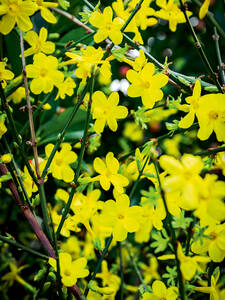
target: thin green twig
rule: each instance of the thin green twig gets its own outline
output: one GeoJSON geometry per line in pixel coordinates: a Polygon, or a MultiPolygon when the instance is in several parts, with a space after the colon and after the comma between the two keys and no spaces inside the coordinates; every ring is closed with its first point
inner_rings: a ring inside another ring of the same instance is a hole
{"type": "Polygon", "coordinates": [[[28,253],[29,253],[35,256],[44,260],[48,260],[48,256],[45,255],[32,249],[27,247],[20,243],[16,242],[16,241],[9,238],[10,237],[5,237],[1,235],[0,236],[0,240],[3,242],[8,243],[8,244],[13,246],[17,248],[19,250],[21,249],[28,253]]]}
{"type": "Polygon", "coordinates": [[[214,27],[214,33],[213,38],[215,41],[216,52],[217,56],[219,72],[220,74],[221,80],[223,84],[224,87],[225,85],[225,73],[222,65],[223,65],[221,57],[221,53],[219,43],[219,35],[218,35],[216,27],[214,27]]]}
{"type": "Polygon", "coordinates": [[[188,16],[187,17],[186,9],[184,5],[182,0],[178,0],[180,1],[181,9],[182,10],[184,15],[190,31],[194,40],[195,44],[195,46],[207,71],[213,81],[221,93],[225,93],[224,92],[218,80],[218,79],[211,66],[204,51],[192,25],[188,16]]]}

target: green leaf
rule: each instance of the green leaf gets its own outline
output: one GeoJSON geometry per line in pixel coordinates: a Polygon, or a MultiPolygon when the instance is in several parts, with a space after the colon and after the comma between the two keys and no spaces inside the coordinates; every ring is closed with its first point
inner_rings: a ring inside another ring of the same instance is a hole
{"type": "Polygon", "coordinates": [[[150,244],[151,247],[156,248],[154,251],[154,253],[157,253],[162,252],[167,248],[169,240],[169,238],[165,230],[166,229],[161,230],[165,232],[163,232],[164,237],[167,236],[164,239],[161,232],[159,231],[155,231],[152,233],[152,237],[155,241],[150,244]]]}

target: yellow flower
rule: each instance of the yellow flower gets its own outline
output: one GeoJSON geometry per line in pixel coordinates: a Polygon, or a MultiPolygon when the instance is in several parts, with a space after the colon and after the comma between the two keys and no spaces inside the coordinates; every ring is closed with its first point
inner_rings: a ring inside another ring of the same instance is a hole
{"type": "Polygon", "coordinates": [[[62,243],[61,248],[66,252],[70,254],[73,260],[78,258],[80,256],[81,250],[80,246],[80,242],[76,236],[71,236],[62,243]]]}
{"type": "Polygon", "coordinates": [[[140,266],[143,271],[143,274],[144,280],[147,284],[151,282],[154,279],[160,279],[160,274],[159,276],[157,269],[158,271],[158,262],[156,258],[156,257],[153,256],[149,258],[149,264],[147,265],[143,264],[145,263],[140,263],[140,266]]]}
{"type": "Polygon", "coordinates": [[[201,99],[201,85],[199,80],[197,80],[194,87],[193,91],[193,95],[186,98],[185,101],[189,104],[190,104],[187,108],[189,112],[188,113],[185,117],[181,119],[181,120],[179,123],[179,127],[183,128],[187,128],[191,126],[192,125],[194,121],[195,115],[198,110],[201,99]]]}
{"type": "Polygon", "coordinates": [[[2,162],[2,163],[6,163],[4,164],[11,162],[12,158],[12,155],[10,154],[5,154],[3,155],[2,155],[0,159],[2,162]]]}
{"type": "MultiPolygon", "coordinates": [[[[59,253],[60,274],[62,282],[66,287],[70,287],[76,284],[78,278],[83,278],[88,276],[89,272],[85,267],[86,267],[87,263],[87,259],[83,257],[72,261],[72,256],[68,253],[59,253]]],[[[57,269],[56,264],[56,260],[53,258],[49,258],[49,264],[53,267],[56,272],[57,269]]]]}
{"type": "Polygon", "coordinates": [[[59,84],[63,82],[64,77],[63,73],[57,70],[58,65],[58,61],[56,57],[51,56],[47,56],[43,53],[39,53],[39,54],[34,55],[34,63],[31,65],[27,65],[26,69],[28,78],[34,78],[31,83],[30,87],[31,91],[35,94],[39,94],[43,92],[48,93],[52,91],[54,86],[58,86],[59,84]]]}
{"type": "Polygon", "coordinates": [[[197,287],[193,290],[203,293],[211,294],[210,295],[210,300],[223,300],[225,295],[225,289],[220,290],[220,284],[217,284],[218,281],[220,276],[220,271],[218,271],[214,277],[212,274],[211,279],[211,286],[208,286],[208,283],[202,280],[199,283],[203,286],[199,287],[197,287]]]}
{"type": "Polygon", "coordinates": [[[205,17],[208,12],[208,11],[210,4],[210,0],[205,0],[201,7],[199,11],[199,18],[202,19],[205,17]]]}
{"type": "MultiPolygon", "coordinates": [[[[66,182],[72,182],[74,178],[74,173],[73,169],[69,166],[70,164],[75,162],[77,158],[77,154],[70,150],[72,149],[71,145],[67,143],[63,143],[61,146],[61,150],[56,152],[51,164],[49,170],[53,177],[60,180],[64,180],[66,182]]],[[[49,157],[54,147],[54,145],[52,144],[48,144],[45,148],[46,156],[49,157]]]]}
{"type": "Polygon", "coordinates": [[[29,0],[25,1],[19,0],[3,0],[5,1],[1,1],[0,8],[0,15],[4,15],[0,21],[0,32],[5,35],[8,34],[14,27],[16,23],[20,29],[25,32],[31,29],[32,29],[33,25],[29,17],[29,16],[33,15],[37,8],[36,4],[29,0]]]}
{"type": "Polygon", "coordinates": [[[55,50],[55,45],[53,42],[47,41],[46,42],[47,38],[48,32],[46,28],[42,27],[40,31],[39,36],[38,35],[35,31],[31,31],[27,32],[24,38],[31,47],[24,52],[25,57],[28,56],[42,52],[46,54],[50,54],[54,52],[55,50]]]}
{"type": "Polygon", "coordinates": [[[191,250],[195,253],[199,254],[204,253],[208,251],[208,253],[211,259],[215,262],[222,262],[225,256],[225,224],[219,224],[221,225],[216,225],[208,227],[204,232],[204,234],[209,236],[211,237],[206,237],[201,240],[200,239],[195,242],[193,242],[191,246],[191,250]]]}
{"type": "Polygon", "coordinates": [[[4,119],[0,119],[0,137],[1,139],[2,135],[6,133],[7,131],[7,129],[4,123],[4,119]]]}
{"type": "Polygon", "coordinates": [[[105,286],[111,287],[113,288],[113,292],[114,296],[115,296],[120,287],[121,278],[116,275],[112,273],[114,272],[108,270],[108,266],[106,261],[104,259],[102,262],[101,271],[102,271],[101,273],[97,273],[96,278],[100,278],[102,281],[102,283],[103,287],[107,287],[105,286]]]}
{"type": "Polygon", "coordinates": [[[87,48],[86,49],[82,48],[81,50],[74,53],[70,52],[66,52],[66,55],[71,59],[67,61],[60,64],[61,66],[73,64],[77,64],[77,67],[75,71],[75,75],[83,81],[86,81],[87,77],[91,77],[91,71],[95,72],[99,64],[103,64],[100,68],[100,73],[102,70],[104,76],[109,77],[109,75],[111,76],[110,68],[110,64],[106,61],[102,61],[103,56],[104,52],[100,46],[97,50],[91,46],[87,46],[87,48]]]}
{"type": "Polygon", "coordinates": [[[124,136],[134,142],[141,142],[143,139],[143,131],[141,127],[137,124],[133,122],[127,122],[126,121],[125,126],[123,133],[124,136]]]}
{"type": "Polygon", "coordinates": [[[14,281],[16,281],[20,284],[24,286],[25,288],[34,293],[35,292],[35,288],[33,287],[22,278],[19,274],[23,269],[27,268],[27,265],[21,266],[18,269],[18,266],[12,262],[9,262],[10,272],[9,272],[3,276],[2,277],[1,279],[5,281],[8,281],[8,285],[11,286],[13,285],[14,281]]]}
{"type": "Polygon", "coordinates": [[[188,210],[197,209],[199,202],[199,194],[203,186],[203,180],[199,175],[203,167],[203,163],[200,158],[189,154],[184,154],[181,159],[181,161],[176,160],[175,158],[170,156],[164,155],[160,157],[160,164],[163,169],[171,175],[166,177],[162,181],[163,187],[166,193],[175,192],[179,192],[181,199],[181,208],[188,210]]]}
{"type": "Polygon", "coordinates": [[[128,113],[128,111],[126,107],[122,106],[118,106],[119,100],[119,94],[116,92],[111,93],[109,97],[107,98],[104,93],[100,91],[96,91],[93,95],[92,98],[93,102],[92,103],[92,107],[93,119],[97,119],[96,120],[94,124],[94,131],[95,129],[96,133],[100,133],[103,132],[105,125],[107,124],[112,131],[116,131],[118,127],[117,123],[117,119],[122,119],[126,117],[128,113]]]}
{"type": "Polygon", "coordinates": [[[225,140],[225,94],[221,94],[217,93],[219,94],[209,94],[202,96],[198,111],[196,113],[198,120],[200,128],[197,135],[200,140],[205,140],[209,138],[209,137],[213,132],[214,131],[216,135],[217,140],[221,142],[225,140]]]}
{"type": "Polygon", "coordinates": [[[112,20],[113,16],[113,12],[111,8],[112,7],[106,7],[103,12],[102,14],[98,11],[93,12],[89,18],[89,22],[98,29],[97,33],[94,36],[94,40],[96,43],[100,43],[108,37],[111,39],[114,44],[119,44],[123,41],[123,36],[121,31],[122,25],[123,27],[124,22],[121,18],[117,17],[112,20]]]}
{"type": "Polygon", "coordinates": [[[164,140],[163,143],[163,147],[165,150],[166,154],[173,156],[177,158],[180,157],[179,145],[182,137],[180,136],[182,135],[175,135],[175,136],[171,138],[171,137],[164,140]]]}
{"type": "Polygon", "coordinates": [[[143,68],[141,71],[137,72],[133,70],[128,70],[127,75],[126,73],[127,78],[131,83],[131,84],[128,88],[127,93],[129,97],[137,97],[141,96],[143,105],[147,107],[147,108],[151,108],[154,106],[155,102],[161,100],[163,97],[163,93],[161,90],[162,87],[166,85],[168,81],[168,77],[166,75],[162,74],[158,74],[154,75],[155,70],[155,66],[151,63],[147,63],[143,68]]]}
{"type": "Polygon", "coordinates": [[[127,237],[128,232],[136,232],[139,228],[139,221],[142,210],[142,208],[138,206],[130,206],[130,202],[129,197],[125,194],[115,194],[116,201],[112,200],[105,201],[102,211],[101,218],[106,226],[111,227],[113,237],[115,241],[124,241],[127,237]]]}
{"type": "Polygon", "coordinates": [[[221,169],[224,176],[225,176],[225,152],[219,152],[221,153],[217,153],[215,159],[215,168],[219,168],[221,169]]]}
{"type": "Polygon", "coordinates": [[[118,174],[119,168],[119,163],[112,152],[109,152],[106,156],[106,162],[105,162],[101,159],[97,157],[94,161],[93,166],[96,172],[101,174],[91,179],[95,181],[99,180],[101,185],[104,190],[109,190],[111,183],[112,183],[117,191],[121,193],[123,192],[123,187],[128,186],[129,182],[127,178],[120,174],[118,174]]]}
{"type": "Polygon", "coordinates": [[[71,96],[72,96],[74,92],[74,87],[75,89],[76,85],[74,81],[71,77],[67,77],[63,82],[57,85],[58,91],[57,95],[55,100],[59,99],[57,98],[65,99],[66,95],[71,96]]]}
{"type": "MultiPolygon", "coordinates": [[[[181,23],[185,23],[186,21],[185,17],[183,13],[179,8],[177,2],[174,0],[157,0],[156,3],[161,8],[160,10],[155,12],[155,16],[160,18],[163,19],[168,20],[169,24],[169,27],[172,32],[175,32],[177,27],[177,24],[181,23]]],[[[192,13],[188,11],[186,11],[186,12],[188,16],[192,15],[192,13]]]]}
{"type": "Polygon", "coordinates": [[[3,62],[0,62],[0,83],[1,83],[3,88],[5,88],[7,84],[6,81],[7,80],[12,80],[14,76],[14,74],[10,71],[5,69],[5,65],[7,65],[3,62]]]}
{"type": "Polygon", "coordinates": [[[142,299],[145,300],[176,300],[178,297],[178,288],[173,286],[172,286],[167,289],[165,285],[162,281],[156,280],[155,280],[152,285],[152,293],[147,292],[143,294],[143,295],[142,299]]]}
{"type": "Polygon", "coordinates": [[[57,20],[50,10],[49,7],[57,7],[58,5],[58,3],[52,2],[46,2],[43,0],[33,0],[36,1],[37,6],[41,13],[42,18],[46,20],[49,23],[53,23],[53,24],[57,22],[57,20]]]}
{"type": "Polygon", "coordinates": [[[11,95],[7,97],[7,101],[11,101],[12,100],[14,104],[18,104],[23,100],[21,99],[25,99],[26,95],[25,94],[25,89],[24,87],[20,87],[16,89],[16,91],[11,94],[11,95]]]}

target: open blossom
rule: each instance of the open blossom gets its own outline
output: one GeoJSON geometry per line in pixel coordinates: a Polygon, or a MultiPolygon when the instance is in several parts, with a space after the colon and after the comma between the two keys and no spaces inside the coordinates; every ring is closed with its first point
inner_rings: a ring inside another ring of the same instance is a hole
{"type": "Polygon", "coordinates": [[[117,123],[117,119],[121,119],[126,117],[128,113],[128,111],[126,107],[122,106],[118,106],[119,100],[119,94],[116,92],[111,93],[109,97],[107,98],[104,93],[100,91],[97,91],[93,94],[92,99],[93,100],[92,105],[93,119],[97,119],[96,120],[94,124],[94,130],[97,132],[95,133],[99,133],[103,132],[105,125],[107,124],[112,131],[116,131],[118,127],[117,123]]]}
{"type": "MultiPolygon", "coordinates": [[[[175,32],[177,27],[177,24],[181,23],[185,23],[186,21],[185,17],[183,13],[179,8],[178,6],[179,0],[178,2],[174,0],[157,0],[156,3],[161,9],[160,10],[155,12],[155,16],[160,18],[163,19],[168,20],[169,24],[169,27],[172,32],[175,32]]],[[[188,11],[186,11],[186,12],[189,17],[192,13],[188,11]]]]}
{"type": "MultiPolygon", "coordinates": [[[[63,180],[66,182],[72,182],[74,178],[74,172],[70,165],[76,161],[77,157],[76,153],[70,150],[72,149],[71,145],[67,143],[63,143],[61,146],[61,150],[56,152],[55,156],[54,157],[50,166],[49,172],[53,174],[52,175],[55,179],[63,180]]],[[[48,144],[45,148],[46,156],[49,157],[54,147],[54,145],[52,144],[48,144]]]]}
{"type": "Polygon", "coordinates": [[[161,89],[162,87],[166,85],[168,81],[168,77],[166,75],[162,74],[158,74],[154,75],[155,69],[155,67],[153,63],[147,63],[143,68],[141,71],[137,72],[133,70],[128,70],[127,75],[126,73],[127,78],[131,83],[131,84],[128,88],[127,93],[129,97],[141,97],[143,105],[147,108],[151,108],[154,106],[155,102],[161,100],[163,97],[163,93],[161,89]]]}
{"type": "Polygon", "coordinates": [[[116,44],[120,44],[122,42],[123,36],[121,30],[122,27],[124,23],[123,19],[117,17],[112,20],[113,16],[113,12],[111,8],[112,7],[106,7],[103,12],[103,13],[98,12],[100,11],[94,11],[91,15],[89,21],[90,23],[98,29],[97,33],[94,36],[94,40],[96,43],[100,43],[108,37],[112,40],[112,42],[116,44]]]}
{"type": "Polygon", "coordinates": [[[57,22],[57,20],[55,16],[52,13],[49,8],[52,7],[57,7],[58,5],[58,3],[48,1],[46,2],[43,0],[35,0],[37,5],[37,9],[40,10],[42,18],[46,20],[48,23],[52,23],[53,24],[57,22]]]}
{"type": "Polygon", "coordinates": [[[194,87],[193,91],[193,95],[186,98],[185,101],[190,105],[181,105],[181,111],[183,106],[184,107],[186,112],[186,108],[188,110],[188,114],[183,118],[181,120],[179,123],[179,127],[183,128],[187,128],[191,126],[192,125],[194,121],[195,115],[198,110],[201,99],[201,85],[199,80],[197,80],[194,87]]]}
{"type": "Polygon", "coordinates": [[[109,190],[111,184],[113,184],[116,190],[121,193],[123,192],[123,187],[127,186],[129,183],[128,179],[124,176],[118,173],[119,169],[119,163],[112,152],[109,152],[106,156],[106,160],[105,162],[101,159],[99,157],[95,158],[93,165],[94,168],[96,172],[100,174],[93,178],[91,179],[94,181],[100,180],[99,181],[101,185],[104,190],[109,190]]]}
{"type": "Polygon", "coordinates": [[[9,33],[14,27],[17,24],[19,28],[20,29],[25,32],[31,29],[32,29],[33,25],[29,17],[30,16],[34,14],[37,8],[37,6],[34,2],[29,0],[25,1],[19,0],[1,0],[0,3],[0,15],[4,15],[0,21],[0,32],[5,35],[9,33]]]}
{"type": "Polygon", "coordinates": [[[47,38],[48,32],[46,28],[42,27],[40,31],[39,36],[35,31],[31,31],[27,32],[24,38],[31,47],[29,49],[25,50],[24,55],[25,57],[28,56],[42,52],[46,54],[50,54],[54,52],[55,50],[55,45],[53,42],[47,41],[46,42],[47,38]]]}
{"type": "Polygon", "coordinates": [[[209,94],[202,96],[199,108],[196,114],[198,119],[199,125],[198,138],[201,140],[205,140],[209,138],[209,137],[213,132],[214,131],[216,135],[217,140],[221,142],[225,140],[225,95],[223,94],[217,93],[219,94],[209,94]]]}
{"type": "Polygon", "coordinates": [[[71,77],[67,77],[64,81],[57,85],[58,91],[57,95],[55,100],[59,99],[57,98],[65,99],[66,95],[71,96],[72,96],[74,92],[74,87],[75,89],[76,85],[74,81],[71,77]]]}
{"type": "Polygon", "coordinates": [[[161,299],[168,300],[176,300],[178,297],[178,288],[173,286],[170,286],[168,289],[163,282],[159,280],[155,280],[152,285],[152,293],[148,292],[145,292],[143,295],[142,299],[145,300],[163,300],[161,299]]]}
{"type": "Polygon", "coordinates": [[[101,216],[101,219],[104,220],[104,224],[112,228],[113,238],[117,241],[122,241],[126,239],[128,232],[136,232],[139,228],[139,220],[142,210],[142,208],[138,206],[134,206],[130,207],[130,202],[129,197],[125,194],[116,194],[116,201],[112,200],[107,200],[104,204],[101,216]]]}
{"type": "Polygon", "coordinates": [[[63,73],[57,70],[58,66],[58,61],[56,57],[50,56],[46,56],[46,55],[42,53],[37,53],[39,54],[34,55],[34,63],[29,65],[27,65],[26,69],[28,78],[34,78],[31,82],[30,87],[31,91],[35,94],[39,94],[43,92],[48,93],[52,91],[54,86],[58,86],[59,84],[63,82],[64,77],[63,73]]]}
{"type": "MultiPolygon", "coordinates": [[[[89,272],[89,270],[85,268],[87,264],[87,259],[84,257],[73,260],[72,259],[71,255],[68,253],[59,253],[60,274],[62,282],[66,287],[70,287],[76,284],[78,278],[83,278],[88,276],[89,272]]],[[[49,264],[53,267],[56,272],[57,269],[56,260],[53,258],[49,258],[49,264]]]]}

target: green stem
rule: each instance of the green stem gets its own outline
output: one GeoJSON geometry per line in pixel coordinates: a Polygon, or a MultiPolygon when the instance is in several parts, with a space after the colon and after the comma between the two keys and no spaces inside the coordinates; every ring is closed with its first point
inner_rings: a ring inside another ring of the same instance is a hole
{"type": "MultiPolygon", "coordinates": [[[[108,239],[106,243],[105,247],[103,251],[96,267],[93,274],[92,275],[90,280],[89,283],[93,280],[95,279],[96,275],[98,272],[101,266],[103,260],[108,250],[113,238],[112,234],[108,239]]],[[[87,287],[84,293],[85,298],[86,297],[88,293],[88,289],[87,287]]]]}
{"type": "Polygon", "coordinates": [[[224,86],[225,86],[225,73],[222,66],[223,63],[222,62],[220,49],[219,42],[219,35],[217,34],[217,30],[215,26],[214,28],[214,34],[213,39],[215,40],[215,44],[217,57],[219,69],[219,73],[220,73],[221,80],[224,86]]]}
{"type": "Polygon", "coordinates": [[[212,79],[220,92],[223,93],[224,93],[222,88],[211,66],[203,49],[200,42],[199,41],[194,29],[186,12],[186,8],[185,8],[182,0],[178,0],[180,1],[181,9],[182,10],[189,28],[195,43],[195,46],[200,56],[205,67],[205,68],[212,79]]]}
{"type": "Polygon", "coordinates": [[[137,264],[135,260],[135,258],[133,254],[130,250],[127,244],[125,244],[130,260],[133,266],[139,280],[142,284],[145,289],[146,290],[147,290],[147,286],[143,278],[141,273],[138,268],[137,264]]]}
{"type": "Polygon", "coordinates": [[[221,147],[211,148],[210,148],[204,151],[195,153],[192,155],[199,156],[205,156],[215,154],[220,152],[224,152],[225,150],[225,146],[219,146],[221,147]]]}
{"type": "Polygon", "coordinates": [[[123,300],[124,298],[124,279],[123,266],[122,251],[122,246],[120,242],[119,246],[119,250],[120,264],[120,276],[121,280],[120,289],[120,300],[123,300]]]}
{"type": "Polygon", "coordinates": [[[4,110],[6,113],[14,138],[18,146],[18,148],[26,166],[30,175],[37,186],[38,182],[37,179],[24,153],[24,151],[22,147],[22,143],[21,138],[18,133],[10,108],[6,100],[6,99],[3,88],[2,89],[2,85],[0,82],[0,96],[2,101],[2,105],[4,110]]]}
{"type": "MultiPolygon", "coordinates": [[[[207,19],[216,27],[219,32],[219,33],[225,40],[225,32],[218,22],[216,20],[214,17],[214,14],[212,12],[208,11],[206,17],[207,15],[207,19]]],[[[202,1],[201,3],[199,0],[193,0],[194,3],[199,7],[203,6],[202,5],[202,1]]]]}
{"type": "Polygon", "coordinates": [[[124,32],[127,27],[140,8],[144,0],[143,0],[139,1],[139,2],[134,9],[127,20],[126,21],[122,28],[121,27],[121,32],[124,32]]]}
{"type": "Polygon", "coordinates": [[[135,191],[137,187],[141,177],[146,166],[148,161],[149,161],[149,157],[147,156],[144,163],[142,168],[139,172],[138,176],[133,186],[129,195],[130,200],[132,198],[135,191]]]}
{"type": "Polygon", "coordinates": [[[194,215],[193,218],[192,222],[191,222],[189,227],[188,230],[186,244],[185,251],[185,255],[188,256],[189,254],[190,244],[191,238],[193,234],[193,229],[196,222],[196,218],[194,215]]]}
{"type": "Polygon", "coordinates": [[[81,167],[85,150],[87,138],[88,131],[89,125],[91,118],[91,104],[94,85],[95,76],[93,75],[92,74],[90,85],[90,99],[88,103],[88,109],[87,114],[84,131],[82,139],[80,154],[78,158],[78,165],[75,174],[74,183],[75,187],[73,187],[70,193],[69,198],[63,211],[62,217],[56,232],[56,237],[58,238],[64,223],[69,212],[70,208],[76,189],[76,185],[78,181],[78,179],[80,175],[81,167]]]}
{"type": "Polygon", "coordinates": [[[44,227],[49,240],[52,242],[53,240],[50,228],[49,219],[47,204],[45,192],[44,187],[44,183],[43,183],[38,186],[38,190],[40,198],[41,207],[43,218],[44,227]]]}
{"type": "Polygon", "coordinates": [[[7,238],[9,237],[5,237],[1,235],[0,236],[0,240],[3,242],[8,243],[8,244],[23,250],[26,251],[26,252],[36,256],[36,257],[46,260],[48,260],[48,256],[47,256],[43,254],[41,254],[41,253],[31,249],[32,248],[29,248],[20,243],[19,243],[14,240],[7,238]]]}
{"type": "Polygon", "coordinates": [[[47,174],[48,170],[53,159],[59,147],[63,140],[65,135],[73,120],[79,108],[82,103],[87,91],[88,85],[88,83],[87,83],[81,95],[79,100],[75,106],[66,124],[62,131],[58,136],[57,141],[48,159],[45,167],[41,175],[42,178],[44,179],[47,174]]]}
{"type": "Polygon", "coordinates": [[[167,203],[166,201],[164,192],[162,187],[160,178],[159,174],[159,170],[158,161],[154,160],[153,161],[153,162],[157,176],[158,184],[159,184],[159,188],[162,200],[163,200],[164,207],[166,212],[170,234],[172,239],[172,244],[175,256],[177,269],[178,278],[179,286],[179,290],[180,298],[183,300],[185,300],[186,299],[185,290],[184,284],[181,271],[180,268],[180,264],[177,253],[177,247],[175,231],[172,225],[172,217],[168,209],[167,203]]]}

